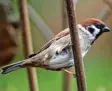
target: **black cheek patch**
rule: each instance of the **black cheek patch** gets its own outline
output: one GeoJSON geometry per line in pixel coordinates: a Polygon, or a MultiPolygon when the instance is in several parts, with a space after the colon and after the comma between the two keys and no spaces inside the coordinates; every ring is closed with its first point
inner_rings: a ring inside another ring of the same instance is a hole
{"type": "Polygon", "coordinates": [[[89,32],[92,34],[94,33],[95,29],[91,27],[88,27],[89,32]]]}

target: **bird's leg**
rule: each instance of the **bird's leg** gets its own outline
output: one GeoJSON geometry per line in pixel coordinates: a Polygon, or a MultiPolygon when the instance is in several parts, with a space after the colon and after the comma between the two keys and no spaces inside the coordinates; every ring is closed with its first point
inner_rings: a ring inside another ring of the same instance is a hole
{"type": "Polygon", "coordinates": [[[64,68],[61,70],[63,71],[74,76],[75,77],[76,77],[76,73],[74,72],[72,72],[64,68]]]}

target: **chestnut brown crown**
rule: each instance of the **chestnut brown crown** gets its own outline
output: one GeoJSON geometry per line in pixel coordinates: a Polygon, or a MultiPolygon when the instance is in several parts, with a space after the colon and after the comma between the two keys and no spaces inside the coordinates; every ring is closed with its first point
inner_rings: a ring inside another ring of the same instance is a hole
{"type": "Polygon", "coordinates": [[[86,20],[85,20],[81,23],[80,23],[88,32],[89,30],[89,32],[92,36],[93,37],[94,37],[92,44],[93,44],[93,43],[102,33],[111,31],[105,24],[104,22],[99,19],[94,18],[90,18],[86,20]]]}
{"type": "Polygon", "coordinates": [[[94,18],[91,18],[87,19],[80,23],[81,25],[87,29],[90,33],[94,33],[95,29],[96,27],[96,29],[100,29],[99,34],[103,34],[101,33],[106,32],[112,31],[105,25],[105,23],[99,19],[94,18]],[[91,26],[94,26],[95,28],[93,30],[91,26]],[[90,27],[89,29],[87,28],[90,27]]]}

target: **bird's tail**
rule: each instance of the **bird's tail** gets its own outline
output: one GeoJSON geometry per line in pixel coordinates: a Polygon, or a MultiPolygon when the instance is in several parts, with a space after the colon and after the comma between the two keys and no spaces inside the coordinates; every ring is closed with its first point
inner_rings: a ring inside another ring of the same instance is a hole
{"type": "Polygon", "coordinates": [[[0,69],[2,69],[1,74],[6,74],[13,71],[21,68],[24,62],[25,61],[21,61],[10,65],[5,66],[0,69]]]}

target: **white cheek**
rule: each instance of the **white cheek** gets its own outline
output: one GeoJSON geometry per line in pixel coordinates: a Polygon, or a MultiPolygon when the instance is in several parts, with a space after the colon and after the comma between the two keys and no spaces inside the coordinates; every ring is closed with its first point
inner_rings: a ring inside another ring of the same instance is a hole
{"type": "Polygon", "coordinates": [[[100,29],[95,28],[95,32],[92,34],[97,35],[100,31],[100,29]]]}
{"type": "Polygon", "coordinates": [[[89,38],[92,42],[95,38],[95,36],[90,36],[89,38]]]}
{"type": "Polygon", "coordinates": [[[96,36],[100,31],[100,29],[96,28],[94,25],[90,26],[96,30],[93,32],[93,36],[96,36]]]}

